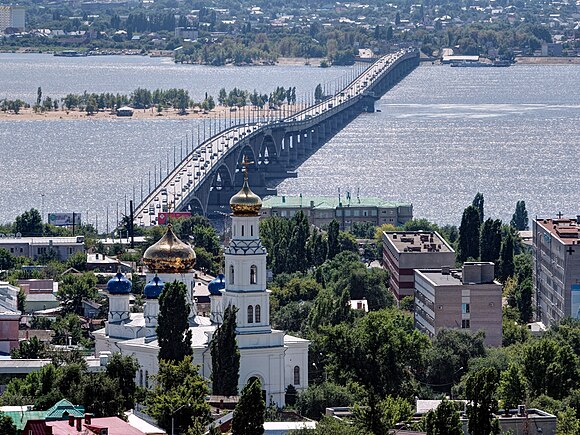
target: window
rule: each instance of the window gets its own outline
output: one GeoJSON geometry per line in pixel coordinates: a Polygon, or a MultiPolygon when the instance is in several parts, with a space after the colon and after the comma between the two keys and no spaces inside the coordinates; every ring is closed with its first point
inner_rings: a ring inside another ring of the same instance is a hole
{"type": "Polygon", "coordinates": [[[257,284],[257,267],[254,265],[252,265],[250,269],[250,284],[257,284]]]}
{"type": "Polygon", "coordinates": [[[251,232],[250,230],[250,236],[253,236],[253,225],[252,224],[250,228],[251,232]]]}
{"type": "Polygon", "coordinates": [[[261,309],[260,305],[256,305],[255,308],[255,323],[260,323],[261,321],[261,309]]]}
{"type": "Polygon", "coordinates": [[[462,303],[462,314],[465,314],[470,313],[470,304],[468,303],[462,303]]]}
{"type": "Polygon", "coordinates": [[[241,236],[244,237],[244,225],[242,225],[241,228],[241,236]]]}
{"type": "Polygon", "coordinates": [[[470,327],[470,320],[468,319],[463,319],[462,322],[462,329],[469,329],[470,327]]]}
{"type": "Polygon", "coordinates": [[[293,384],[296,385],[300,385],[300,367],[295,365],[293,373],[294,375],[294,380],[293,384]]]}
{"type": "Polygon", "coordinates": [[[10,253],[14,253],[14,249],[12,246],[10,249],[10,253]]]}
{"type": "Polygon", "coordinates": [[[249,305],[247,309],[247,323],[253,323],[253,306],[251,305],[249,305]]]}
{"type": "Polygon", "coordinates": [[[233,285],[234,283],[234,266],[232,265],[230,265],[230,276],[229,283],[233,285]]]}
{"type": "Polygon", "coordinates": [[[148,371],[146,371],[145,374],[145,387],[148,388],[149,388],[149,378],[148,371]]]}

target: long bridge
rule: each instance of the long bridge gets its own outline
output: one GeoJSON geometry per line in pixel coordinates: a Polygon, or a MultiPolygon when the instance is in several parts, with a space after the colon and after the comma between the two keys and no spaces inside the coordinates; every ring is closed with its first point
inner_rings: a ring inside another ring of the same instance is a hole
{"type": "Polygon", "coordinates": [[[187,211],[206,215],[217,212],[227,212],[229,200],[239,189],[242,183],[241,161],[245,154],[251,160],[250,183],[255,192],[262,196],[275,194],[276,190],[271,188],[273,181],[296,176],[294,170],[328,140],[362,112],[374,112],[374,103],[386,92],[419,64],[419,54],[417,50],[406,49],[379,58],[347,85],[331,96],[319,98],[315,103],[297,112],[278,119],[246,119],[215,134],[192,149],[170,173],[156,185],[135,209],[134,223],[141,226],[157,225],[159,213],[166,212],[169,203],[172,211],[187,211]]]}

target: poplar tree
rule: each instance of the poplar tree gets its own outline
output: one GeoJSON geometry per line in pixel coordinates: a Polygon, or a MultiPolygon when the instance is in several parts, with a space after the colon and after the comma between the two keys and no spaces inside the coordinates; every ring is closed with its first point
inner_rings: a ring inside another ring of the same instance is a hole
{"type": "Polygon", "coordinates": [[[240,399],[234,410],[232,426],[232,433],[235,435],[260,435],[264,433],[264,414],[266,409],[266,405],[263,396],[261,382],[254,378],[249,381],[243,389],[241,395],[240,399]]]}
{"type": "Polygon", "coordinates": [[[193,354],[191,339],[192,335],[191,330],[189,330],[188,316],[190,309],[189,304],[186,303],[186,285],[175,280],[173,283],[166,284],[159,298],[159,308],[158,325],[156,329],[160,350],[157,359],[167,361],[181,361],[187,356],[193,354]]]}
{"type": "Polygon", "coordinates": [[[468,401],[467,407],[468,425],[469,433],[473,435],[484,435],[499,434],[499,432],[494,414],[497,410],[498,406],[495,396],[498,385],[498,374],[495,368],[489,367],[485,367],[469,375],[466,381],[466,397],[468,401]]]}
{"type": "Polygon", "coordinates": [[[469,258],[479,259],[480,229],[479,211],[475,206],[471,205],[464,210],[461,223],[459,230],[460,235],[459,236],[458,259],[460,262],[464,262],[469,258]]]}
{"type": "Polygon", "coordinates": [[[453,402],[444,399],[437,408],[428,412],[425,417],[425,428],[427,435],[463,435],[463,431],[458,410],[453,402]]]}
{"type": "Polygon", "coordinates": [[[211,342],[212,372],[211,376],[212,384],[213,395],[232,396],[238,395],[238,387],[240,360],[240,355],[236,340],[236,315],[237,309],[229,305],[224,312],[223,322],[216,331],[211,342]]]}
{"type": "Polygon", "coordinates": [[[484,197],[482,193],[478,192],[475,196],[472,205],[477,208],[477,209],[479,213],[479,218],[480,224],[484,222],[484,197]]]}
{"type": "Polygon", "coordinates": [[[290,242],[288,246],[287,272],[305,271],[308,266],[307,243],[309,236],[309,225],[307,217],[301,209],[300,211],[293,216],[290,223],[290,232],[291,230],[290,242]]]}
{"type": "Polygon", "coordinates": [[[516,206],[515,212],[512,217],[510,225],[519,231],[523,231],[528,229],[528,213],[526,207],[525,201],[517,201],[516,206]]]}
{"type": "Polygon", "coordinates": [[[480,247],[480,253],[481,261],[492,262],[496,262],[499,258],[500,254],[502,237],[501,234],[501,227],[502,223],[501,220],[494,220],[490,218],[484,222],[481,230],[480,247]]]}
{"type": "Polygon", "coordinates": [[[502,282],[506,282],[508,278],[514,275],[515,266],[514,265],[514,241],[511,232],[508,232],[502,243],[500,258],[500,265],[499,278],[502,282]]]}
{"type": "Polygon", "coordinates": [[[339,237],[339,224],[334,218],[330,223],[328,228],[327,239],[327,259],[332,259],[340,252],[339,237]]]}

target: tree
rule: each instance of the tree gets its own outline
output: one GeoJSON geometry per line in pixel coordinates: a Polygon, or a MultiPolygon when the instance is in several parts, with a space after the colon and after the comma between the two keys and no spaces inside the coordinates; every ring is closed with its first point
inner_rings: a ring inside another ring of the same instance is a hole
{"type": "Polygon", "coordinates": [[[123,409],[125,410],[134,408],[135,402],[135,395],[137,388],[135,380],[135,376],[140,366],[137,359],[133,355],[124,356],[117,352],[111,356],[106,367],[106,373],[108,377],[117,381],[123,401],[123,409]]]}
{"type": "Polygon", "coordinates": [[[310,233],[308,219],[302,210],[301,210],[292,217],[290,225],[292,231],[289,242],[288,251],[289,253],[287,269],[288,272],[305,271],[308,266],[307,243],[310,233]]]}
{"type": "Polygon", "coordinates": [[[40,214],[37,209],[33,208],[16,217],[15,221],[14,228],[15,233],[19,233],[23,236],[38,236],[42,235],[43,231],[42,219],[40,214]]]}
{"type": "Polygon", "coordinates": [[[566,407],[563,411],[559,412],[557,418],[557,422],[556,435],[576,435],[580,434],[580,421],[577,417],[574,409],[570,407],[566,407]]]}
{"type": "Polygon", "coordinates": [[[82,400],[87,412],[93,413],[96,417],[119,416],[125,411],[123,397],[119,390],[120,386],[117,380],[113,379],[103,372],[97,373],[88,373],[83,376],[81,387],[82,400]]]}
{"type": "Polygon", "coordinates": [[[199,367],[192,364],[192,356],[186,356],[180,361],[169,361],[161,360],[154,390],[150,394],[147,400],[147,412],[158,421],[159,425],[169,431],[173,417],[177,434],[181,433],[195,422],[209,423],[210,410],[205,398],[209,393],[206,381],[200,375],[198,371],[199,367]]]}
{"type": "Polygon", "coordinates": [[[528,229],[528,224],[529,222],[528,217],[528,213],[526,207],[525,201],[517,201],[515,212],[512,217],[510,224],[514,228],[519,231],[523,231],[528,229]]]}
{"type": "Polygon", "coordinates": [[[428,435],[463,435],[463,431],[459,413],[454,403],[444,399],[435,410],[432,410],[427,413],[424,419],[425,425],[424,429],[428,435]]]}
{"type": "Polygon", "coordinates": [[[26,305],[26,293],[21,289],[20,288],[17,297],[17,309],[23,314],[25,313],[26,305]]]}
{"type": "Polygon", "coordinates": [[[327,259],[332,259],[340,252],[339,237],[339,224],[334,218],[330,223],[328,228],[327,237],[327,259]]]}
{"type": "Polygon", "coordinates": [[[519,366],[512,362],[507,369],[501,373],[499,382],[498,395],[504,410],[508,413],[510,409],[515,409],[520,404],[525,403],[526,395],[526,380],[519,366]]]}
{"type": "Polygon", "coordinates": [[[97,279],[93,273],[85,273],[81,275],[68,274],[64,276],[63,280],[60,284],[57,294],[57,298],[61,301],[65,313],[75,313],[81,315],[83,311],[82,303],[83,299],[87,299],[92,300],[96,298],[98,294],[96,289],[97,279]]]}
{"type": "Polygon", "coordinates": [[[228,306],[224,311],[223,323],[218,328],[214,334],[211,342],[212,372],[211,376],[213,395],[236,396],[238,392],[239,369],[240,363],[240,355],[236,340],[236,314],[238,310],[236,307],[228,306]]]}
{"type": "Polygon", "coordinates": [[[384,434],[388,433],[390,429],[394,429],[396,424],[407,421],[413,414],[412,406],[404,398],[398,397],[388,396],[384,399],[377,402],[375,397],[368,398],[365,403],[367,406],[361,407],[355,406],[354,412],[355,426],[359,429],[361,433],[384,434]]]}
{"type": "Polygon", "coordinates": [[[262,388],[260,380],[256,378],[251,378],[241,392],[241,396],[238,403],[235,408],[233,416],[232,431],[232,435],[259,435],[264,433],[264,414],[266,409],[266,405],[262,393],[262,388]]]}
{"type": "Polygon", "coordinates": [[[191,343],[192,332],[189,328],[188,317],[190,309],[189,304],[186,303],[186,294],[187,290],[185,284],[175,281],[172,283],[166,284],[159,298],[159,307],[158,325],[156,329],[160,350],[159,349],[158,359],[168,361],[182,361],[185,357],[193,354],[191,343]]]}
{"type": "Polygon", "coordinates": [[[461,224],[459,230],[458,261],[463,262],[470,258],[476,259],[479,258],[480,221],[479,216],[479,212],[477,208],[473,206],[468,206],[463,213],[461,224]]]}
{"type": "Polygon", "coordinates": [[[490,218],[483,223],[483,225],[481,229],[480,250],[481,261],[496,263],[499,258],[500,254],[502,237],[501,230],[502,223],[501,220],[494,220],[490,218]]]}
{"type": "Polygon", "coordinates": [[[19,344],[19,348],[14,348],[11,352],[11,357],[14,359],[37,359],[46,357],[47,353],[46,345],[35,336],[29,338],[31,339],[20,341],[19,344]]]}
{"type": "Polygon", "coordinates": [[[355,394],[346,387],[330,382],[323,382],[319,384],[312,384],[298,396],[297,404],[297,408],[300,414],[308,418],[318,420],[323,416],[327,407],[334,406],[352,406],[356,400],[355,394]]]}
{"type": "Polygon", "coordinates": [[[0,270],[8,270],[14,268],[16,264],[16,258],[7,250],[3,248],[0,248],[0,270]]]}
{"type": "Polygon", "coordinates": [[[0,413],[0,434],[10,435],[13,434],[17,433],[16,427],[11,417],[3,413],[0,413]]]}
{"type": "Polygon", "coordinates": [[[298,393],[295,387],[291,384],[289,384],[286,389],[285,396],[285,402],[286,406],[294,406],[296,403],[298,397],[298,393]]]}
{"type": "Polygon", "coordinates": [[[42,91],[41,87],[38,87],[37,92],[37,96],[36,105],[39,106],[40,106],[42,98],[42,91]]]}
{"type": "Polygon", "coordinates": [[[480,223],[481,225],[484,221],[484,198],[483,194],[478,192],[475,196],[473,201],[472,204],[478,210],[480,223]]]}
{"type": "Polygon", "coordinates": [[[324,95],[323,92],[322,85],[320,84],[318,84],[315,89],[314,96],[316,104],[317,103],[321,101],[322,101],[324,95]]]}
{"type": "Polygon", "coordinates": [[[497,410],[498,405],[495,396],[498,384],[498,374],[495,368],[490,367],[486,367],[468,375],[466,382],[466,397],[468,401],[467,407],[468,425],[470,434],[475,435],[497,435],[494,431],[494,414],[497,410]]]}
{"type": "Polygon", "coordinates": [[[511,232],[508,232],[506,236],[503,241],[501,249],[500,258],[499,278],[502,282],[506,282],[508,278],[514,275],[515,266],[514,265],[514,241],[511,232]]]}

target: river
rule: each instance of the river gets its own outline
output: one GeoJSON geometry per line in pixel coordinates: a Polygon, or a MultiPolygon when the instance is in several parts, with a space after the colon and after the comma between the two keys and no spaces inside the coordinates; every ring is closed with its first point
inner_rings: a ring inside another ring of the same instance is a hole
{"type": "MultiPolygon", "coordinates": [[[[459,224],[462,210],[479,190],[484,193],[487,216],[510,220],[517,200],[525,199],[531,218],[536,215],[553,216],[559,212],[576,216],[580,202],[577,167],[580,130],[580,67],[571,65],[518,65],[508,68],[451,68],[447,66],[420,66],[375,104],[379,112],[359,116],[298,168],[298,178],[282,181],[278,192],[288,194],[336,195],[339,187],[344,191],[413,203],[415,215],[441,223],[459,224]]],[[[0,121],[0,223],[9,221],[32,206],[47,212],[77,211],[94,224],[98,215],[99,230],[103,230],[107,207],[112,225],[118,205],[123,214],[125,198],[140,197],[142,179],[146,190],[149,172],[162,161],[163,167],[185,136],[196,130],[199,121],[167,120],[106,120],[0,121]]],[[[176,65],[167,60],[136,57],[55,58],[47,55],[0,55],[0,98],[21,98],[32,102],[40,85],[44,95],[61,97],[70,92],[129,92],[138,87],[155,88],[184,87],[194,99],[202,99],[206,92],[215,96],[221,87],[269,92],[277,86],[296,86],[299,97],[318,83],[334,83],[353,72],[349,67],[323,69],[305,66],[251,67],[247,68],[176,65]]]]}

